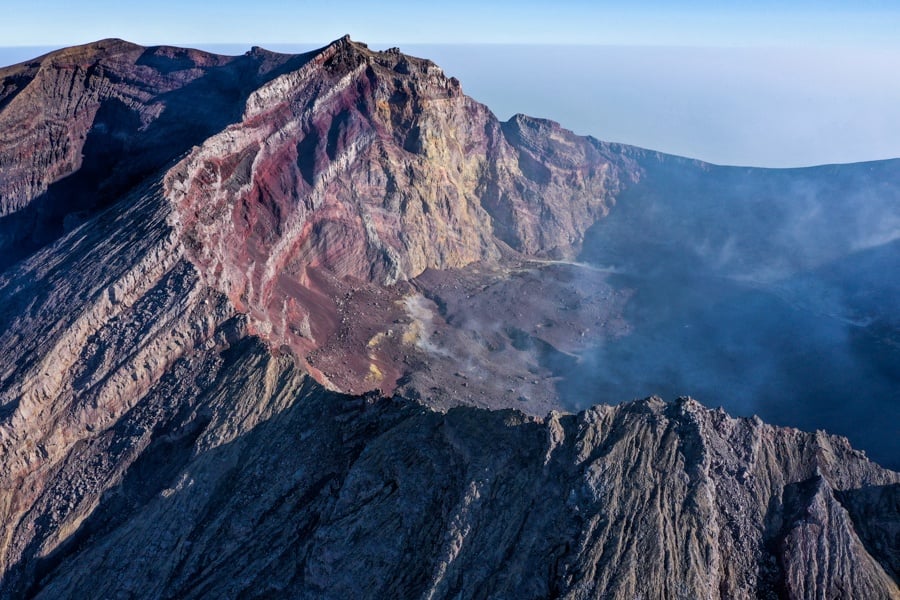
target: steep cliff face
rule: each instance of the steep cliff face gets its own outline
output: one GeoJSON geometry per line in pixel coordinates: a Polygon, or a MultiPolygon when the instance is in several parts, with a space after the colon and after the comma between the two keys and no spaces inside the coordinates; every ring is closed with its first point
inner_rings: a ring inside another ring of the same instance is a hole
{"type": "MultiPolygon", "coordinates": [[[[25,256],[0,271],[0,590],[0,598],[165,597],[532,597],[601,598],[900,597],[900,475],[875,465],[842,438],[736,419],[687,399],[669,404],[655,398],[561,414],[552,362],[578,366],[587,338],[612,339],[629,331],[622,313],[632,294],[608,281],[615,270],[570,262],[590,226],[647,173],[632,150],[576,137],[550,122],[518,116],[502,124],[429,62],[390,51],[378,54],[345,38],[315,53],[294,57],[257,50],[234,59],[168,48],[144,49],[117,41],[71,49],[3,71],[0,124],[30,113],[19,129],[38,139],[53,122],[76,141],[30,148],[27,136],[0,151],[4,214],[0,234],[25,256]],[[27,244],[14,225],[35,207],[51,196],[68,226],[27,244]],[[112,131],[122,157],[99,159],[92,171],[76,131],[112,131]],[[120,98],[132,93],[128,111],[104,121],[101,96],[120,98]],[[96,73],[69,90],[57,84],[87,63],[96,73]],[[87,188],[87,208],[67,205],[87,188]],[[127,130],[131,117],[148,125],[127,130]],[[72,177],[88,187],[64,187],[72,177]]],[[[620,399],[588,393],[582,401],[591,405],[620,399]]]]}
{"type": "MultiPolygon", "coordinates": [[[[569,258],[577,252],[587,228],[606,213],[623,176],[630,177],[624,161],[604,153],[604,146],[573,135],[553,123],[519,116],[502,125],[484,106],[463,95],[457,80],[448,78],[430,61],[405,56],[397,51],[375,52],[345,37],[320,51],[309,63],[262,86],[249,97],[242,121],[211,138],[167,174],[166,191],[176,208],[174,222],[205,281],[225,293],[239,310],[250,313],[253,329],[276,345],[287,344],[300,358],[325,345],[336,333],[342,315],[334,297],[344,295],[340,279],[389,286],[415,277],[427,269],[461,268],[478,261],[494,262],[511,253],[569,258]]],[[[379,358],[383,369],[396,372],[401,368],[385,356],[379,358]]],[[[367,370],[354,382],[357,390],[366,386],[367,370]]],[[[316,369],[319,380],[336,385],[316,369]]],[[[387,313],[378,320],[390,323],[387,313]]]]}

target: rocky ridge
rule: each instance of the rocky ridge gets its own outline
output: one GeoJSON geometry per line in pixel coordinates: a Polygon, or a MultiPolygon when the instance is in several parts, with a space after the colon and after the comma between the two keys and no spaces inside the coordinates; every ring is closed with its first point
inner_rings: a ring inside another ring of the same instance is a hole
{"type": "MultiPolygon", "coordinates": [[[[234,116],[187,156],[161,155],[155,173],[118,189],[101,172],[90,175],[91,207],[47,244],[0,274],[0,443],[0,597],[459,597],[880,597],[899,598],[900,475],[879,467],[838,437],[769,426],[756,419],[735,419],[686,399],[670,405],[657,399],[542,416],[469,407],[461,385],[444,389],[445,401],[337,393],[322,387],[333,379],[317,368],[328,357],[361,357],[359,372],[403,361],[381,357],[439,341],[422,327],[456,322],[492,297],[473,297],[484,284],[504,298],[540,269],[568,267],[535,262],[573,256],[590,222],[606,214],[618,186],[641,175],[631,158],[546,122],[520,117],[501,125],[430,63],[394,52],[375,53],[345,38],[314,54],[291,58],[255,50],[242,59],[124,45],[129,62],[160,55],[173,74],[200,59],[219,66],[243,60],[270,75],[250,77],[234,116]],[[447,292],[449,266],[461,273],[462,291],[447,292]],[[299,302],[294,314],[283,312],[286,297],[299,302]],[[101,203],[102,189],[122,190],[101,203]],[[287,339],[288,320],[302,335],[287,339]]],[[[582,326],[576,318],[572,330],[482,332],[476,323],[462,329],[489,346],[513,340],[512,355],[529,339],[570,350],[582,326]]],[[[572,285],[585,306],[567,311],[615,322],[615,294],[601,284],[585,285],[557,270],[560,286],[572,285]]],[[[49,179],[8,204],[11,216],[27,210],[56,182],[49,179]]],[[[348,377],[332,387],[373,389],[384,380],[348,377]]],[[[526,408],[502,381],[494,402],[526,408]]],[[[55,56],[82,56],[106,64],[100,48],[87,47],[55,56]]],[[[0,120],[13,99],[5,75],[0,120]]]]}
{"type": "Polygon", "coordinates": [[[263,83],[304,63],[309,58],[258,51],[237,57],[226,57],[194,50],[162,46],[147,48],[119,40],[111,39],[59,51],[0,70],[0,234],[1,267],[5,267],[78,225],[97,211],[114,202],[175,159],[240,117],[248,95],[263,83]]]}
{"type": "MultiPolygon", "coordinates": [[[[336,334],[342,312],[333,299],[346,293],[344,281],[353,280],[353,289],[374,283],[382,288],[415,278],[427,269],[455,269],[512,255],[570,258],[577,253],[587,228],[607,213],[622,178],[634,177],[625,161],[611,155],[603,145],[571,134],[553,123],[520,116],[501,124],[486,107],[464,95],[457,80],[445,77],[435,64],[394,51],[376,52],[345,37],[324,48],[302,68],[273,79],[249,96],[242,120],[209,139],[168,173],[165,191],[175,205],[174,224],[205,281],[227,295],[238,309],[250,315],[252,329],[276,346],[287,344],[302,361],[336,334]]],[[[402,367],[377,352],[373,363],[379,371],[402,372],[402,367]]],[[[349,389],[372,388],[369,365],[364,366],[349,389]]],[[[320,382],[337,387],[318,367],[304,361],[320,382]]],[[[377,378],[374,383],[387,393],[394,388],[394,380],[377,378]]],[[[376,321],[391,322],[395,315],[379,314],[376,321]]]]}

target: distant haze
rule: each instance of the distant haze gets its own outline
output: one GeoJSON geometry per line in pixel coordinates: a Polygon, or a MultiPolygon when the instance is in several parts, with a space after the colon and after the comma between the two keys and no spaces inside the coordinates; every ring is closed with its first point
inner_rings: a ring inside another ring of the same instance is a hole
{"type": "MultiPolygon", "coordinates": [[[[900,157],[900,80],[892,75],[900,71],[900,49],[876,48],[709,48],[630,46],[429,45],[400,45],[404,52],[433,59],[446,73],[459,78],[467,94],[486,104],[503,120],[518,112],[551,119],[578,133],[721,164],[782,167],[851,162],[900,157]]],[[[0,48],[0,64],[11,64],[48,51],[49,47],[0,48]]],[[[249,49],[244,45],[205,44],[204,49],[237,55],[249,49]]],[[[314,44],[268,45],[271,50],[297,52],[314,48],[314,44]]]]}
{"type": "Polygon", "coordinates": [[[766,48],[729,48],[510,46],[407,46],[403,50],[432,58],[449,74],[458,76],[466,93],[487,104],[502,120],[517,112],[557,120],[574,132],[722,164],[782,167],[900,157],[900,80],[890,74],[900,72],[900,51],[766,48]]]}

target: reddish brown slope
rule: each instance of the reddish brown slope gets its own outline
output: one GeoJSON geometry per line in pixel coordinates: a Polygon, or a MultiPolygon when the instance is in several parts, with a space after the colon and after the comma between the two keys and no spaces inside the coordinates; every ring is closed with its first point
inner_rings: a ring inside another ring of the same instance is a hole
{"type": "MultiPolygon", "coordinates": [[[[330,342],[345,317],[381,325],[394,321],[405,291],[394,285],[431,269],[461,268],[478,261],[495,262],[514,253],[564,258],[575,254],[588,227],[607,212],[622,179],[635,176],[626,163],[603,152],[603,146],[564,130],[554,123],[518,116],[502,125],[486,107],[463,95],[457,80],[447,77],[430,61],[405,56],[398,51],[374,52],[346,37],[322,49],[303,67],[272,80],[250,96],[241,122],[214,136],[167,174],[167,191],[176,208],[175,222],[193,260],[208,282],[227,294],[238,309],[252,315],[255,329],[276,345],[288,344],[322,382],[329,379],[308,360],[310,353],[330,342]],[[352,304],[345,311],[337,300],[372,284],[389,293],[382,303],[352,304]]],[[[371,374],[387,390],[403,369],[383,353],[358,366],[355,391],[373,384],[362,381],[371,374]]],[[[346,354],[367,356],[365,346],[346,354]]]]}

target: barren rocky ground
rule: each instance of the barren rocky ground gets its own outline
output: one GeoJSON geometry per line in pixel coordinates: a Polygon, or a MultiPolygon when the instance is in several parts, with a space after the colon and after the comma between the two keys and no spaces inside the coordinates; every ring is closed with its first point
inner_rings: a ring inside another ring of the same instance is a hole
{"type": "Polygon", "coordinates": [[[576,136],[553,122],[522,116],[501,123],[432,62],[342,39],[316,52],[291,57],[256,48],[240,58],[109,40],[53,53],[0,72],[0,598],[374,597],[477,598],[898,598],[900,573],[900,474],[877,465],[843,437],[789,427],[833,421],[890,467],[897,467],[897,283],[884,274],[897,260],[894,230],[900,187],[896,162],[784,171],[724,168],[576,136]],[[735,417],[679,395],[695,390],[745,416],[735,417]],[[785,405],[777,427],[749,415],[785,405]]]}

